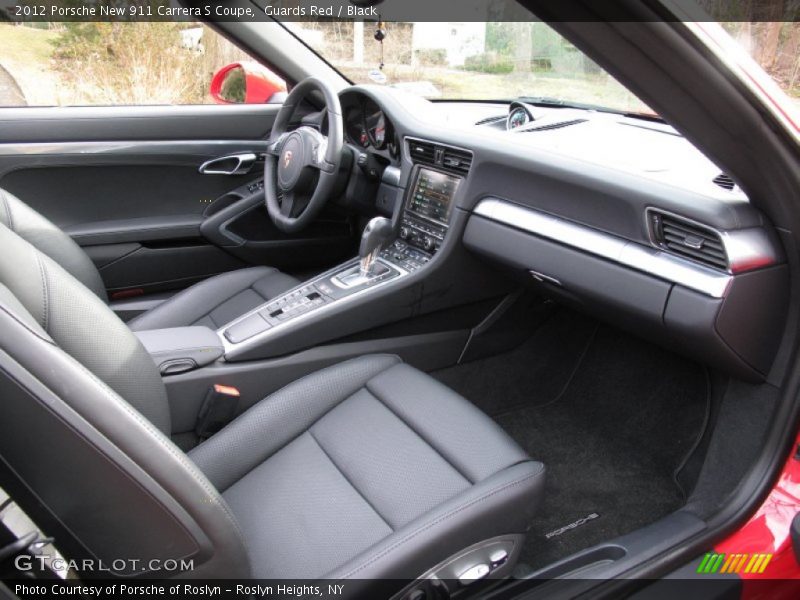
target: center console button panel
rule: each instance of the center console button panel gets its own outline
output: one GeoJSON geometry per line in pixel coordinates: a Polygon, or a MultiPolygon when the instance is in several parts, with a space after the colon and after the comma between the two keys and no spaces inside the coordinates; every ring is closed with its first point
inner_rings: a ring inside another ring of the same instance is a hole
{"type": "Polygon", "coordinates": [[[408,271],[386,261],[381,261],[374,273],[366,277],[357,277],[359,273],[359,262],[347,264],[330,274],[324,275],[305,285],[269,302],[253,313],[225,327],[222,333],[230,344],[239,344],[271,329],[341,299],[405,274],[408,271]]]}
{"type": "Polygon", "coordinates": [[[410,245],[406,242],[402,240],[396,240],[392,245],[381,253],[381,257],[394,264],[401,267],[409,272],[414,272],[426,264],[431,260],[433,256],[410,245]]]}
{"type": "Polygon", "coordinates": [[[411,245],[429,252],[435,252],[443,242],[445,234],[447,230],[446,226],[427,223],[419,219],[414,218],[406,213],[402,219],[399,233],[399,237],[411,245]]]}

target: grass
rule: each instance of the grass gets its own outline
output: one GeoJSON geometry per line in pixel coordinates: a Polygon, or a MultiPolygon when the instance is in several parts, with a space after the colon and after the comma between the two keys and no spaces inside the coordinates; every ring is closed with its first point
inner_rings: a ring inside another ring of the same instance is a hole
{"type": "Polygon", "coordinates": [[[0,40],[2,40],[2,60],[9,59],[17,62],[40,65],[48,61],[52,55],[53,50],[52,41],[57,37],[58,33],[51,30],[6,24],[0,24],[0,40]]]}
{"type": "Polygon", "coordinates": [[[16,80],[30,105],[45,104],[53,104],[58,80],[57,76],[51,69],[51,60],[54,48],[52,43],[59,33],[54,31],[0,23],[0,45],[3,49],[0,53],[0,62],[16,80]]]}

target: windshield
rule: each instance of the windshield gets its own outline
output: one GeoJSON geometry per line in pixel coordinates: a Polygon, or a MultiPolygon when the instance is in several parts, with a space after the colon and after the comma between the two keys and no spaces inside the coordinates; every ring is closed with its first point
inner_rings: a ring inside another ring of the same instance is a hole
{"type": "Polygon", "coordinates": [[[622,112],[652,112],[647,106],[550,27],[540,22],[389,22],[382,27],[383,42],[376,40],[377,24],[347,21],[315,22],[286,22],[286,27],[354,83],[377,83],[402,88],[427,98],[457,100],[509,100],[521,97],[545,97],[570,103],[590,104],[622,112]]]}

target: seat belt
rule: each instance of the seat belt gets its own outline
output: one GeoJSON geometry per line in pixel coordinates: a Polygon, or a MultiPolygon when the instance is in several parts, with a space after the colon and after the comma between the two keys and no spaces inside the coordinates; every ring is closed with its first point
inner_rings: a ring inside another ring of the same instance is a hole
{"type": "Polygon", "coordinates": [[[233,420],[237,413],[240,397],[240,393],[238,389],[232,386],[215,384],[208,391],[201,407],[195,427],[195,433],[202,441],[216,433],[233,420]]]}

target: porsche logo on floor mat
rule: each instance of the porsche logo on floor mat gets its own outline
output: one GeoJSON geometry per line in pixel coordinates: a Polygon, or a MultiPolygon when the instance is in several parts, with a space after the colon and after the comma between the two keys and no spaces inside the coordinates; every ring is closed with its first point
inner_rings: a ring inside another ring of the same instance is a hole
{"type": "Polygon", "coordinates": [[[548,539],[559,536],[567,532],[583,525],[595,519],[599,518],[599,513],[592,513],[565,526],[547,533],[544,537],[548,539]]]}

